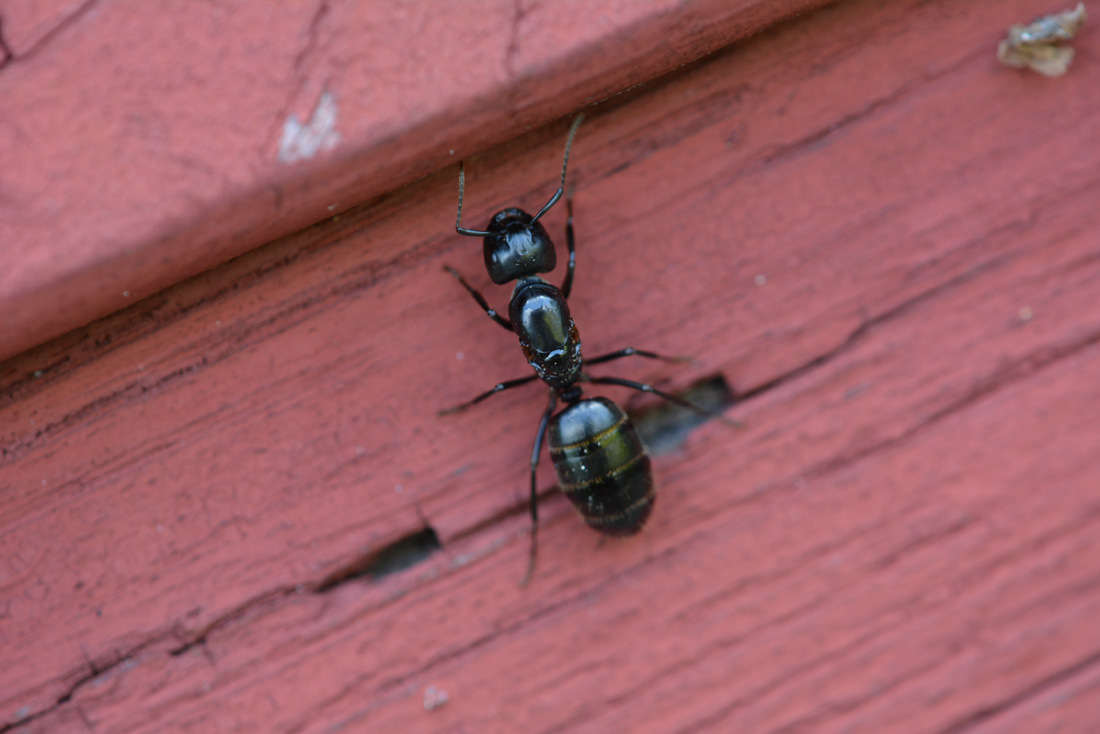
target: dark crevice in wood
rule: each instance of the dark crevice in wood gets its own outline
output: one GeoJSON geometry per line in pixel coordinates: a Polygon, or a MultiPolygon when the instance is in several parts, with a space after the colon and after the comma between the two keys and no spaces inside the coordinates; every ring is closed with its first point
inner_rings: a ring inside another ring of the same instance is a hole
{"type": "Polygon", "coordinates": [[[205,647],[206,643],[206,636],[204,635],[169,651],[170,656],[174,657],[178,657],[190,651],[196,647],[205,647]]]}
{"type": "MultiPolygon", "coordinates": [[[[181,645],[168,651],[171,656],[176,657],[196,647],[200,647],[204,649],[210,634],[231,622],[242,618],[258,606],[272,603],[280,599],[303,591],[301,584],[290,587],[278,587],[270,591],[251,598],[212,621],[193,634],[181,645]]],[[[177,633],[175,637],[179,638],[185,636],[177,633]]]]}
{"type": "MultiPolygon", "coordinates": [[[[631,418],[650,454],[656,456],[673,453],[682,447],[691,432],[711,419],[682,406],[665,401],[630,413],[631,418]]],[[[720,414],[735,403],[735,395],[727,380],[721,375],[715,375],[697,381],[675,395],[715,414],[720,414]]]]}
{"type": "Polygon", "coordinates": [[[332,573],[320,582],[314,590],[318,593],[325,593],[344,583],[366,577],[377,579],[406,570],[426,560],[443,548],[434,529],[429,526],[419,531],[406,536],[388,545],[365,554],[332,573]]]}
{"type": "MultiPolygon", "coordinates": [[[[527,498],[516,502],[493,514],[487,516],[479,522],[456,532],[449,536],[451,543],[475,536],[483,531],[518,515],[529,515],[529,502],[527,498]]],[[[537,499],[540,507],[558,491],[556,483],[549,487],[538,490],[537,499]]],[[[545,524],[545,518],[540,517],[540,526],[545,524]]]]}
{"type": "MultiPolygon", "coordinates": [[[[378,686],[377,699],[384,700],[394,692],[403,689],[410,681],[419,679],[427,672],[471,654],[489,644],[498,643],[502,640],[544,619],[551,618],[562,609],[575,605],[589,593],[586,589],[557,595],[554,599],[539,607],[531,614],[517,618],[512,623],[502,626],[470,640],[457,648],[444,651],[412,669],[388,679],[378,686]]],[[[655,564],[675,553],[674,548],[651,555],[643,561],[642,565],[655,564]]],[[[612,585],[620,582],[629,572],[623,572],[608,576],[604,584],[612,585]]],[[[332,704],[332,699],[324,704],[332,704]]]]}
{"type": "Polygon", "coordinates": [[[377,579],[406,570],[424,561],[443,548],[433,527],[426,527],[386,546],[375,549],[353,560],[315,584],[276,589],[272,592],[250,600],[215,620],[182,645],[169,651],[173,657],[177,657],[197,647],[205,647],[210,633],[231,621],[240,618],[260,604],[270,603],[287,596],[305,591],[324,593],[346,582],[366,577],[377,579]]]}
{"type": "Polygon", "coordinates": [[[968,392],[927,416],[898,435],[847,455],[840,456],[813,467],[807,472],[806,476],[820,476],[853,464],[871,455],[894,446],[906,444],[919,434],[1008,386],[1027,378],[1061,361],[1100,343],[1100,331],[1087,333],[1081,338],[1045,348],[1003,365],[993,373],[976,381],[968,392]]]}
{"type": "MultiPolygon", "coordinates": [[[[273,262],[251,253],[237,259],[260,257],[259,267],[242,272],[228,273],[226,282],[214,292],[192,299],[186,298],[186,290],[194,279],[180,283],[124,311],[105,317],[90,325],[0,364],[0,372],[10,365],[23,374],[11,374],[11,382],[0,385],[0,409],[49,386],[51,382],[64,379],[79,368],[111,352],[138,341],[200,308],[211,306],[260,282],[271,272],[286,267],[299,258],[331,244],[331,238],[323,238],[322,245],[298,250],[273,262]],[[50,362],[31,371],[21,368],[40,355],[50,362]],[[181,303],[171,303],[173,296],[185,294],[181,303]],[[86,341],[98,333],[90,347],[86,341]],[[111,329],[117,329],[113,339],[111,329]]],[[[310,314],[315,315],[348,295],[370,287],[386,279],[402,264],[419,256],[414,252],[405,253],[385,262],[368,266],[348,280],[314,289],[270,312],[264,312],[220,331],[216,336],[198,340],[186,346],[204,352],[202,357],[163,375],[137,379],[72,410],[28,436],[17,437],[8,446],[0,446],[0,464],[18,459],[41,439],[70,428],[91,415],[104,412],[111,405],[124,404],[152,390],[162,390],[201,369],[218,364],[263,340],[293,328],[310,314]]]]}
{"type": "Polygon", "coordinates": [[[812,151],[836,133],[870,117],[879,111],[893,106],[910,95],[914,91],[925,87],[930,83],[952,74],[976,60],[983,58],[987,53],[985,49],[976,49],[958,60],[953,64],[943,67],[925,75],[916,77],[887,95],[869,101],[864,107],[838,118],[792,142],[774,147],[764,152],[759,158],[760,167],[766,168],[779,161],[785,160],[804,152],[812,151]]]}
{"type": "MultiPolygon", "coordinates": [[[[164,640],[166,636],[162,634],[154,637],[130,649],[112,656],[110,661],[86,659],[85,670],[52,705],[26,716],[6,722],[0,722],[0,734],[4,734],[18,727],[23,727],[54,712],[63,706],[70,704],[76,692],[82,687],[90,683],[106,673],[112,672],[115,668],[129,664],[135,656],[147,648],[164,640]]],[[[79,712],[82,718],[85,718],[83,712],[79,712]]]]}
{"type": "MultiPolygon", "coordinates": [[[[903,445],[920,433],[1002,389],[1041,371],[1100,343],[1100,330],[1086,333],[1078,338],[1042,348],[1013,361],[1002,364],[995,372],[975,381],[969,391],[923,418],[899,434],[856,451],[827,460],[808,468],[804,475],[808,477],[822,476],[854,464],[873,454],[897,445],[903,445]]],[[[794,380],[828,363],[853,347],[871,329],[902,314],[918,304],[949,288],[973,277],[975,270],[985,270],[991,263],[986,264],[910,299],[878,317],[868,320],[853,330],[846,340],[830,351],[783,375],[738,396],[738,401],[743,402],[794,380]]]]}
{"type": "MultiPolygon", "coordinates": [[[[275,602],[284,597],[307,590],[317,593],[324,593],[345,582],[365,577],[376,579],[404,571],[422,562],[443,548],[436,533],[430,526],[404,537],[389,545],[371,552],[333,573],[314,586],[282,587],[247,601],[211,622],[186,641],[167,651],[171,657],[179,657],[198,648],[210,656],[206,646],[210,634],[234,620],[241,618],[260,605],[275,602]]],[[[23,718],[0,724],[0,734],[39,719],[70,703],[79,689],[121,665],[125,665],[144,650],[163,641],[171,635],[161,634],[116,656],[108,663],[88,661],[85,673],[72,683],[64,694],[58,697],[55,704],[23,718]]],[[[179,633],[171,634],[178,638],[179,633]]]]}
{"type": "MultiPolygon", "coordinates": [[[[828,351],[787,372],[737,395],[738,402],[743,402],[795,380],[823,366],[856,347],[868,333],[919,308],[928,302],[1012,261],[1017,252],[1003,252],[953,277],[924,290],[876,315],[863,321],[841,342],[828,351]]],[[[983,236],[983,242],[996,241],[1000,236],[1031,230],[1036,225],[1037,211],[1031,210],[1023,220],[1014,221],[983,236]]],[[[959,249],[967,249],[968,244],[959,249]]]]}
{"type": "Polygon", "coordinates": [[[940,734],[962,734],[1018,706],[1024,704],[1054,687],[1090,670],[1100,664],[1100,651],[1094,651],[1085,658],[1050,675],[1033,685],[1014,694],[1004,700],[975,712],[956,722],[940,730],[940,734]]]}

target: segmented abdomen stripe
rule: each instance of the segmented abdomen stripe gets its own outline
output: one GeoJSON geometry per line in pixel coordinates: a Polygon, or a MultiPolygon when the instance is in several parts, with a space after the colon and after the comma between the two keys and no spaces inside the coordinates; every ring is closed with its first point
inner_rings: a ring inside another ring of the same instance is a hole
{"type": "Polygon", "coordinates": [[[629,461],[613,469],[598,477],[594,477],[585,481],[569,483],[570,484],[561,483],[561,491],[568,496],[616,478],[628,471],[637,463],[648,458],[646,454],[642,453],[636,455],[629,461]]]}
{"type": "Polygon", "coordinates": [[[617,422],[600,432],[586,439],[570,444],[550,447],[551,456],[559,456],[567,453],[575,449],[588,446],[599,443],[602,439],[619,430],[629,421],[625,415],[617,421],[617,422]]]}

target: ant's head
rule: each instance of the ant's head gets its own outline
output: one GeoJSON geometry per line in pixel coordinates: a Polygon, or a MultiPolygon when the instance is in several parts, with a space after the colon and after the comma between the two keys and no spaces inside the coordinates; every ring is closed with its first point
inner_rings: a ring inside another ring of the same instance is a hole
{"type": "Polygon", "coordinates": [[[463,163],[459,167],[459,192],[456,231],[461,235],[483,237],[485,265],[493,282],[499,285],[538,273],[551,271],[556,266],[556,254],[554,246],[544,227],[537,221],[563,196],[569,153],[573,139],[584,115],[578,115],[571,126],[566,142],[560,185],[546,205],[533,216],[518,208],[510,208],[497,212],[485,231],[468,229],[461,226],[461,220],[465,177],[463,163]]]}
{"type": "Polygon", "coordinates": [[[485,265],[493,282],[499,285],[524,277],[553,270],[556,265],[556,253],[554,245],[544,227],[529,214],[519,208],[509,208],[497,213],[490,222],[483,243],[485,265]]]}

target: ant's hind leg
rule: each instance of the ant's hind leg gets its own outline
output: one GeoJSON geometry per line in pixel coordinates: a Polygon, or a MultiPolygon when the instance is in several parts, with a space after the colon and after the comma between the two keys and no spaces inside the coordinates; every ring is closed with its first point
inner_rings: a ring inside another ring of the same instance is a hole
{"type": "Polygon", "coordinates": [[[745,427],[743,423],[697,405],[675,395],[658,389],[651,385],[615,377],[589,377],[588,381],[593,383],[617,385],[626,387],[645,392],[654,394],[668,401],[688,409],[705,418],[718,420],[729,426],[739,428],[745,427]]]}
{"type": "Polygon", "coordinates": [[[530,478],[530,494],[529,507],[532,523],[531,540],[527,570],[520,584],[521,587],[526,587],[533,575],[537,560],[537,534],[538,530],[537,493],[537,470],[541,452],[541,448],[549,422],[557,403],[557,396],[551,391],[548,405],[541,419],[536,437],[531,459],[530,478]]]}
{"type": "Polygon", "coordinates": [[[457,279],[461,284],[473,297],[491,319],[506,329],[512,332],[512,326],[511,322],[498,314],[495,310],[490,307],[482,294],[471,286],[458,271],[448,265],[444,265],[443,269],[457,279]]]}

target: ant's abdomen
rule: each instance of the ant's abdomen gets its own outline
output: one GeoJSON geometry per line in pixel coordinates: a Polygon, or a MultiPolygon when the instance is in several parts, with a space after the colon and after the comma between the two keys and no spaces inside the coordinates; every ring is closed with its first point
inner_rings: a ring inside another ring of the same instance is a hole
{"type": "Polygon", "coordinates": [[[622,536],[635,534],[641,529],[651,513],[655,497],[655,489],[650,460],[636,431],[624,412],[608,399],[597,397],[574,402],[552,418],[549,428],[550,455],[562,490],[589,526],[607,535],[622,536]]]}

